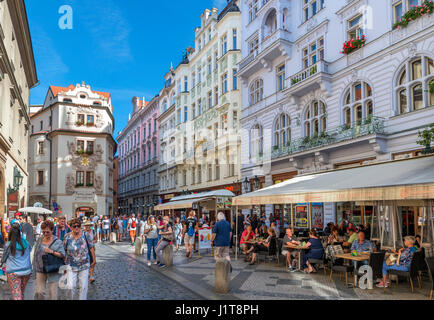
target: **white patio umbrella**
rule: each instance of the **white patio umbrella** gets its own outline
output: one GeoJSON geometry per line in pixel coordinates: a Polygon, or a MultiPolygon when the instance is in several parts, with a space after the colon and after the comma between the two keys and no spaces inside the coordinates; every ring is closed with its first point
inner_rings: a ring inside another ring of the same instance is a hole
{"type": "Polygon", "coordinates": [[[21,208],[17,211],[23,213],[31,213],[42,214],[46,214],[50,215],[54,213],[50,210],[44,208],[34,207],[27,207],[25,208],[21,208]]]}

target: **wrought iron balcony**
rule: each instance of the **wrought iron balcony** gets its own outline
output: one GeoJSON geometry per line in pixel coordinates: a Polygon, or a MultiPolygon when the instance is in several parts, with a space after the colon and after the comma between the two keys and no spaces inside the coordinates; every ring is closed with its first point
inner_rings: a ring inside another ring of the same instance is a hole
{"type": "Polygon", "coordinates": [[[323,89],[328,89],[327,83],[328,83],[330,79],[328,71],[328,63],[322,60],[315,64],[306,68],[290,77],[286,80],[289,80],[288,87],[285,91],[290,94],[298,96],[304,95],[309,91],[311,91],[321,87],[323,89]]]}
{"type": "Polygon", "coordinates": [[[302,138],[291,141],[288,145],[281,147],[273,147],[270,158],[275,159],[316,148],[334,144],[374,134],[384,134],[384,119],[377,117],[369,117],[364,120],[357,121],[351,125],[342,125],[330,130],[311,137],[302,138]]]}

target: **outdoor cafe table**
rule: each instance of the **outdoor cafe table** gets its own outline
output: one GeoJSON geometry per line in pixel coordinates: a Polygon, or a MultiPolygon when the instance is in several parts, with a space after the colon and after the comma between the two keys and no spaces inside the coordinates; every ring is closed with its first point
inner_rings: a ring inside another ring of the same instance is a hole
{"type": "Polygon", "coordinates": [[[296,270],[301,271],[301,251],[303,250],[307,250],[311,248],[307,247],[299,246],[293,245],[295,246],[289,246],[285,245],[281,247],[283,248],[281,249],[290,249],[298,251],[298,269],[296,270]]]}
{"type": "Polygon", "coordinates": [[[337,254],[334,256],[337,258],[339,258],[347,260],[352,260],[354,263],[354,284],[358,285],[357,284],[358,276],[357,266],[357,262],[365,261],[369,261],[370,257],[370,253],[368,252],[364,253],[358,253],[358,255],[357,256],[353,256],[351,253],[337,254]]]}

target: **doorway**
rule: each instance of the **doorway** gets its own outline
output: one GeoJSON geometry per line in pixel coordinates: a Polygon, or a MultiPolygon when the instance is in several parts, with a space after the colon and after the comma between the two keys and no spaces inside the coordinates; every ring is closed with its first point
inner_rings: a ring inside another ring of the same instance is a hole
{"type": "Polygon", "coordinates": [[[76,212],[76,216],[77,218],[86,216],[85,217],[89,218],[94,215],[94,209],[89,207],[79,207],[81,208],[77,208],[76,212]]]}
{"type": "Polygon", "coordinates": [[[401,220],[402,235],[403,237],[408,236],[414,236],[415,234],[415,212],[413,207],[398,207],[398,211],[399,217],[401,220]]]}

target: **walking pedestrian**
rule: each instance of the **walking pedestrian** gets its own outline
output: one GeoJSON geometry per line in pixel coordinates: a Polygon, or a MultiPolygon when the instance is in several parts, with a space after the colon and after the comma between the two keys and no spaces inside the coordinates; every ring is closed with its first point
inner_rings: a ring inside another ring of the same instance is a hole
{"type": "Polygon", "coordinates": [[[132,214],[132,217],[128,220],[128,224],[127,228],[129,229],[129,235],[131,240],[131,244],[133,247],[135,243],[135,239],[137,224],[137,219],[135,218],[135,214],[132,214]]]}
{"type": "Polygon", "coordinates": [[[97,221],[96,223],[97,231],[97,241],[100,242],[102,241],[102,224],[103,226],[102,220],[103,222],[102,216],[100,216],[97,221]]]}
{"type": "Polygon", "coordinates": [[[110,221],[107,216],[104,216],[104,218],[102,222],[103,226],[103,241],[109,241],[110,234],[111,228],[110,221]]]}
{"type": "Polygon", "coordinates": [[[44,222],[44,220],[43,216],[38,216],[37,221],[37,225],[35,229],[35,233],[36,239],[37,241],[39,237],[42,236],[42,231],[41,227],[43,222],[44,222]]]}
{"type": "Polygon", "coordinates": [[[65,257],[65,252],[62,241],[53,235],[54,227],[54,223],[50,221],[43,222],[41,227],[43,236],[38,239],[35,246],[33,261],[33,268],[35,272],[36,282],[35,300],[44,300],[47,282],[49,289],[49,300],[57,300],[58,296],[58,283],[60,276],[60,274],[56,272],[50,273],[46,273],[44,270],[43,255],[53,255],[62,259],[65,257]]]}
{"type": "Polygon", "coordinates": [[[155,250],[158,257],[159,263],[160,261],[159,267],[162,268],[166,267],[162,254],[163,249],[169,245],[173,239],[173,231],[172,227],[169,223],[169,217],[164,215],[163,220],[163,229],[159,232],[162,237],[158,243],[157,247],[155,250]]]}
{"type": "Polygon", "coordinates": [[[175,218],[174,232],[176,244],[176,251],[179,251],[179,249],[182,243],[182,234],[183,226],[180,221],[180,218],[178,217],[175,218]]]}
{"type": "Polygon", "coordinates": [[[30,254],[32,249],[30,245],[22,236],[19,223],[16,223],[12,225],[8,235],[9,240],[6,245],[2,259],[2,265],[6,263],[6,274],[13,301],[14,300],[24,300],[24,293],[32,272],[32,268],[30,254]]]}
{"type": "Polygon", "coordinates": [[[56,237],[60,240],[63,241],[65,236],[72,231],[70,227],[67,225],[66,220],[66,216],[61,216],[58,221],[58,223],[54,228],[53,232],[56,237]]]}
{"type": "Polygon", "coordinates": [[[189,212],[189,216],[186,220],[185,225],[183,232],[184,243],[186,248],[186,256],[189,258],[193,257],[192,256],[194,243],[195,241],[195,235],[197,228],[197,220],[195,217],[195,212],[196,211],[192,210],[189,212]]]}
{"type": "MultiPolygon", "coordinates": [[[[214,226],[212,233],[211,246],[215,246],[214,256],[216,261],[222,260],[226,260],[230,263],[231,261],[229,253],[229,249],[232,232],[231,224],[227,221],[223,212],[219,212],[217,216],[218,221],[214,226]]],[[[230,267],[231,273],[232,271],[232,267],[230,267]]]]}
{"type": "Polygon", "coordinates": [[[151,251],[153,254],[154,260],[154,264],[157,264],[157,258],[155,249],[158,243],[158,230],[155,218],[153,215],[149,216],[147,221],[145,225],[144,234],[146,238],[147,248],[147,254],[148,266],[152,265],[151,264],[151,251]]]}
{"type": "MultiPolygon", "coordinates": [[[[96,240],[95,235],[92,231],[91,229],[93,225],[93,223],[89,221],[83,224],[84,230],[86,232],[90,235],[90,237],[92,240],[92,242],[94,245],[93,249],[96,256],[96,246],[95,248],[96,240]]],[[[92,284],[95,282],[94,275],[94,270],[95,264],[91,265],[89,271],[90,278],[89,279],[89,283],[92,284]]]]}
{"type": "Polygon", "coordinates": [[[34,231],[33,227],[28,221],[28,219],[26,215],[23,219],[22,226],[21,226],[24,237],[31,246],[33,247],[35,243],[34,235],[34,231]]]}
{"type": "Polygon", "coordinates": [[[129,217],[126,215],[124,215],[123,220],[123,239],[127,238],[128,230],[128,223],[129,217]]]}
{"type": "Polygon", "coordinates": [[[117,233],[117,238],[118,242],[122,242],[123,234],[123,221],[121,216],[118,216],[117,221],[117,227],[118,227],[116,231],[117,233]]]}
{"type": "Polygon", "coordinates": [[[81,221],[78,219],[71,219],[70,224],[73,231],[65,236],[63,243],[66,254],[66,263],[72,268],[72,290],[71,299],[74,299],[77,288],[77,284],[79,284],[78,296],[80,300],[86,300],[87,298],[89,275],[89,270],[91,266],[95,266],[96,262],[94,247],[93,242],[89,234],[81,230],[81,221]]]}

